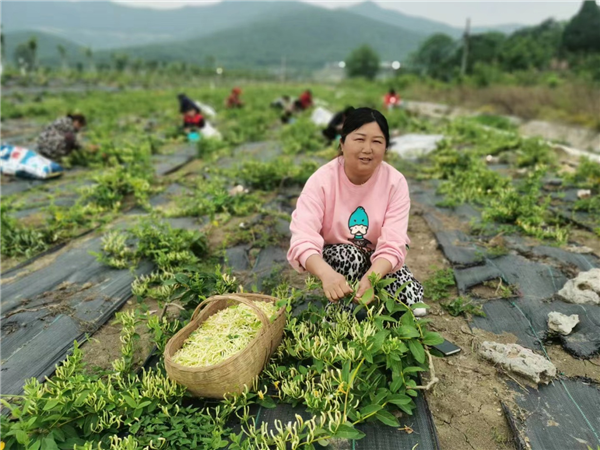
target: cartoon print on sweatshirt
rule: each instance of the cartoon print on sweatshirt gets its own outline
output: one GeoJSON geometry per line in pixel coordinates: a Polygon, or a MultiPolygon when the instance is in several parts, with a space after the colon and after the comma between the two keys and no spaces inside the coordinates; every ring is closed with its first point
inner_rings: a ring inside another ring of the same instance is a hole
{"type": "Polygon", "coordinates": [[[349,239],[349,241],[361,248],[365,248],[371,243],[365,236],[368,230],[369,224],[369,219],[367,213],[363,207],[359,206],[350,216],[348,224],[350,232],[354,237],[349,239]]]}

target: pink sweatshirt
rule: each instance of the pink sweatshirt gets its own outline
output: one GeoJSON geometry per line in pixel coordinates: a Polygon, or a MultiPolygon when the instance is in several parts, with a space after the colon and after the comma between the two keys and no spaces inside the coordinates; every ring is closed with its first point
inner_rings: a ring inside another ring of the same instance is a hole
{"type": "Polygon", "coordinates": [[[407,232],[410,203],[408,185],[403,175],[389,164],[382,162],[370,179],[364,185],[355,185],[349,180],[344,171],[342,158],[337,158],[320,168],[309,178],[298,200],[296,209],[293,213],[290,228],[292,234],[290,247],[287,257],[293,268],[300,272],[305,271],[307,258],[315,254],[321,255],[324,245],[351,243],[374,250],[371,261],[381,258],[387,259],[392,265],[392,272],[399,270],[404,263],[406,255],[406,245],[410,244],[407,232]]]}

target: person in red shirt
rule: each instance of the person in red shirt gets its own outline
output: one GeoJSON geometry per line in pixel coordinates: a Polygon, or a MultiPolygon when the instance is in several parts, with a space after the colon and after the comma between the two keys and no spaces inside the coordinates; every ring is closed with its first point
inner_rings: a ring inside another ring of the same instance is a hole
{"type": "Polygon", "coordinates": [[[394,89],[390,89],[388,93],[384,96],[384,108],[388,110],[390,110],[394,108],[400,107],[401,101],[400,96],[396,93],[394,89]]]}
{"type": "Polygon", "coordinates": [[[197,110],[192,109],[187,111],[184,115],[184,123],[183,127],[185,132],[188,133],[193,130],[197,130],[203,128],[205,124],[205,121],[201,113],[197,110]]]}
{"type": "Polygon", "coordinates": [[[179,94],[178,98],[180,105],[180,113],[182,114],[183,122],[183,129],[185,133],[189,133],[190,131],[200,129],[204,127],[205,121],[201,113],[201,109],[190,99],[184,94],[179,94]]]}
{"type": "Polygon", "coordinates": [[[313,106],[312,94],[310,90],[306,89],[294,103],[294,109],[300,111],[305,110],[313,106]]]}
{"type": "Polygon", "coordinates": [[[243,102],[241,100],[240,96],[242,92],[242,90],[238,87],[236,87],[232,89],[231,93],[227,99],[226,100],[226,107],[229,108],[240,108],[243,106],[243,102]]]}

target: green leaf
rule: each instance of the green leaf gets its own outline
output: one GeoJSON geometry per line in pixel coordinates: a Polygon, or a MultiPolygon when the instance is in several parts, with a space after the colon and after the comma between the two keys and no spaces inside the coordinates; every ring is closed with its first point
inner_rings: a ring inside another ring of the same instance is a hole
{"type": "Polygon", "coordinates": [[[394,278],[385,278],[387,279],[383,279],[377,283],[377,287],[381,289],[382,289],[390,285],[396,281],[394,278]]]}
{"type": "Polygon", "coordinates": [[[394,379],[390,385],[390,391],[396,393],[404,384],[402,377],[401,378],[400,376],[395,379],[394,379]]]}
{"type": "Polygon", "coordinates": [[[29,446],[28,450],[39,450],[41,446],[41,442],[40,440],[36,440],[29,446]]]}
{"type": "Polygon", "coordinates": [[[183,274],[179,273],[174,276],[175,280],[181,284],[188,284],[189,282],[189,277],[183,274]]]}
{"type": "Polygon", "coordinates": [[[389,335],[389,331],[385,330],[380,330],[382,331],[377,332],[373,338],[373,341],[374,347],[372,351],[376,352],[380,350],[384,342],[388,336],[389,335]]]}
{"type": "Polygon", "coordinates": [[[376,404],[372,404],[364,407],[360,409],[360,413],[361,417],[369,416],[383,408],[381,405],[376,404]]]}
{"type": "Polygon", "coordinates": [[[402,394],[394,394],[387,399],[388,402],[398,406],[410,404],[412,400],[409,396],[402,394]]]}
{"type": "Polygon", "coordinates": [[[49,400],[46,404],[43,409],[44,411],[48,411],[54,408],[59,404],[59,400],[53,399],[55,400],[49,400]]]}
{"type": "Polygon", "coordinates": [[[445,339],[438,334],[439,333],[431,332],[426,332],[423,337],[422,342],[424,345],[434,346],[433,345],[441,344],[444,340],[445,339]]]}
{"type": "Polygon", "coordinates": [[[386,315],[378,315],[377,317],[378,319],[382,319],[382,321],[387,321],[397,323],[397,319],[393,318],[392,316],[386,315]]]}
{"type": "Polygon", "coordinates": [[[424,308],[429,309],[430,307],[430,306],[424,303],[420,302],[419,303],[415,303],[410,306],[412,310],[414,310],[418,308],[424,308]]]}
{"type": "Polygon", "coordinates": [[[272,409],[276,407],[276,404],[273,399],[269,396],[265,396],[264,399],[258,401],[259,405],[263,407],[268,409],[272,409]]]}
{"type": "Polygon", "coordinates": [[[321,439],[317,441],[318,444],[324,447],[327,447],[329,445],[329,441],[325,439],[321,439]]]}
{"type": "Polygon", "coordinates": [[[353,440],[357,440],[362,438],[366,435],[364,433],[356,429],[350,424],[341,424],[338,428],[335,434],[335,438],[340,438],[353,440]]]}
{"type": "Polygon", "coordinates": [[[374,289],[372,288],[370,288],[366,290],[360,299],[361,303],[368,303],[373,299],[374,295],[374,289]]]}
{"type": "Polygon", "coordinates": [[[410,406],[410,404],[400,404],[398,405],[397,405],[399,409],[409,415],[412,415],[413,413],[413,407],[410,406]]]}
{"type": "Polygon", "coordinates": [[[29,437],[27,433],[25,431],[21,430],[16,430],[15,435],[18,442],[18,443],[23,444],[25,444],[29,442],[29,437]]]}
{"type": "Polygon", "coordinates": [[[55,441],[53,437],[49,436],[48,436],[42,441],[41,450],[60,450],[55,441]]]}
{"type": "Polygon", "coordinates": [[[389,313],[393,313],[398,309],[396,308],[397,302],[393,299],[388,299],[385,303],[386,309],[387,309],[389,313]]]}
{"type": "Polygon", "coordinates": [[[126,402],[131,408],[136,409],[137,409],[138,406],[136,402],[131,397],[127,395],[123,395],[123,397],[126,402]]]}
{"type": "Polygon", "coordinates": [[[410,367],[408,367],[403,370],[403,373],[406,374],[414,373],[424,371],[426,371],[426,369],[420,367],[414,366],[410,367]]]}
{"type": "Polygon", "coordinates": [[[397,418],[390,413],[389,411],[385,410],[381,410],[375,414],[375,417],[384,424],[390,426],[394,427],[398,427],[399,425],[397,418]]]}
{"type": "Polygon", "coordinates": [[[411,352],[415,358],[419,363],[423,363],[425,360],[425,352],[423,347],[421,343],[415,340],[412,340],[408,341],[408,346],[411,352]]]}
{"type": "Polygon", "coordinates": [[[411,338],[420,337],[420,333],[415,327],[403,325],[399,327],[397,331],[402,337],[407,338],[411,338]]]}

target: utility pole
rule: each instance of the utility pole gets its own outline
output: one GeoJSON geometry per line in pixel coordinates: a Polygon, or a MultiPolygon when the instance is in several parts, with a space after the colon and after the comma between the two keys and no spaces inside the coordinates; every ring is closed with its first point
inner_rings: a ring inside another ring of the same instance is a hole
{"type": "Polygon", "coordinates": [[[467,67],[469,48],[469,44],[470,22],[470,18],[467,18],[465,31],[463,35],[463,50],[461,68],[461,76],[465,76],[467,67]]]}

